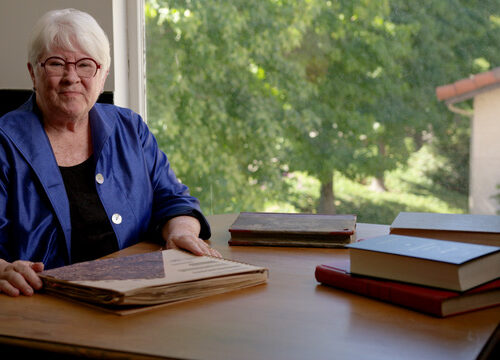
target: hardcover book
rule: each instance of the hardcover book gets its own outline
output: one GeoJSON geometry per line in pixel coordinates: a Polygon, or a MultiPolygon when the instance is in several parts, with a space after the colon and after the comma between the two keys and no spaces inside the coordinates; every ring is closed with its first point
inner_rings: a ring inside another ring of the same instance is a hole
{"type": "Polygon", "coordinates": [[[82,302],[122,315],[147,309],[153,305],[169,304],[208,296],[266,283],[268,276],[268,270],[262,267],[209,256],[198,256],[176,249],[167,250],[84,262],[44,271],[40,275],[44,285],[43,290],[47,293],[82,302]]]}
{"type": "Polygon", "coordinates": [[[231,236],[229,245],[282,246],[338,248],[355,241],[356,215],[351,214],[341,215],[290,213],[250,212],[241,212],[229,229],[231,236]]]}
{"type": "Polygon", "coordinates": [[[500,305],[500,279],[494,280],[465,292],[448,291],[429,287],[386,280],[354,275],[350,273],[349,259],[346,259],[316,266],[315,277],[317,281],[323,284],[401,306],[438,317],[445,317],[500,305]]]}
{"type": "Polygon", "coordinates": [[[482,284],[500,277],[500,247],[416,237],[389,234],[383,236],[365,239],[353,244],[348,245],[350,250],[351,272],[355,274],[375,277],[417,284],[456,291],[465,291],[482,284]]]}
{"type": "Polygon", "coordinates": [[[500,216],[490,215],[461,214],[425,213],[423,212],[400,212],[391,225],[389,233],[402,235],[423,237],[464,242],[496,246],[500,246],[500,216]]]}

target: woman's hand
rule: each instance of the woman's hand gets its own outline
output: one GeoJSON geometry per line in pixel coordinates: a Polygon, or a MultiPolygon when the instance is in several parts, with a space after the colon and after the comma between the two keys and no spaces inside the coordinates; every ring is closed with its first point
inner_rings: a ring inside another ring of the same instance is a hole
{"type": "Polygon", "coordinates": [[[39,290],[42,286],[42,282],[36,273],[43,271],[44,265],[43,263],[39,262],[34,263],[29,261],[19,260],[10,263],[0,258],[0,293],[2,292],[12,296],[18,296],[21,294],[29,296],[33,295],[35,290],[39,290]]]}
{"type": "Polygon", "coordinates": [[[178,216],[169,220],[164,226],[162,230],[162,236],[166,243],[166,247],[169,249],[175,249],[179,248],[187,250],[197,255],[207,255],[221,257],[221,255],[217,250],[213,249],[203,240],[198,237],[200,230],[200,223],[196,218],[189,216],[178,216]]]}

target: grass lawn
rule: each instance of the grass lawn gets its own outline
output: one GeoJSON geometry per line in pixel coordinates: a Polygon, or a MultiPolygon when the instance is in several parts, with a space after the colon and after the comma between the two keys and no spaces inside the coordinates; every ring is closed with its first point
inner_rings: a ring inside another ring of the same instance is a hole
{"type": "MultiPolygon", "coordinates": [[[[335,201],[337,213],[352,213],[358,215],[358,222],[386,224],[391,224],[397,214],[401,211],[430,212],[443,213],[467,213],[467,195],[450,190],[443,186],[435,183],[427,176],[421,166],[410,166],[404,168],[400,168],[385,174],[385,182],[388,192],[379,192],[372,189],[369,182],[365,185],[347,178],[338,173],[334,174],[334,183],[335,201]]],[[[289,200],[285,203],[271,203],[267,205],[265,211],[291,212],[313,212],[318,201],[320,184],[317,180],[302,173],[292,173],[289,180],[295,185],[289,200]]],[[[421,153],[414,156],[422,156],[421,153]]]]}

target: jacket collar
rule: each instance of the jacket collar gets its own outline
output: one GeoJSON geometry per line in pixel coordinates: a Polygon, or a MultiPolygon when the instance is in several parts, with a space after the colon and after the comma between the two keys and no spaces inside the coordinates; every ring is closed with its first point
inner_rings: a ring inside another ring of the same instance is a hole
{"type": "Polygon", "coordinates": [[[90,122],[93,145],[94,158],[97,160],[99,157],[104,146],[106,142],[110,136],[114,127],[116,120],[114,116],[110,116],[110,114],[107,114],[102,104],[95,104],[92,108],[89,113],[89,118],[90,122]]]}
{"type": "MultiPolygon", "coordinates": [[[[36,164],[36,160],[42,158],[47,162],[50,158],[57,166],[49,140],[43,128],[42,117],[40,110],[36,104],[35,95],[32,95],[28,101],[16,110],[10,113],[11,116],[0,119],[0,128],[10,137],[26,159],[31,165],[36,164]],[[19,126],[19,122],[23,122],[23,126],[19,126]],[[47,150],[42,152],[43,149],[47,150]]],[[[95,104],[89,112],[89,118],[90,122],[94,153],[94,158],[98,157],[104,145],[111,134],[116,120],[114,117],[107,114],[102,104],[95,104]]]]}

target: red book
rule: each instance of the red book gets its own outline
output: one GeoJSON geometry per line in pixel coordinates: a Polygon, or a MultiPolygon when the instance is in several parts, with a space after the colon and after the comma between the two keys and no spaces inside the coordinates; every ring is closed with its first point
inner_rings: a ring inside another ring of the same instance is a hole
{"type": "Polygon", "coordinates": [[[463,292],[457,292],[404,283],[361,276],[351,274],[349,258],[326,264],[317,265],[315,273],[316,280],[320,283],[405,307],[439,317],[446,317],[476,310],[500,305],[500,279],[494,280],[470,290],[463,292]]]}

